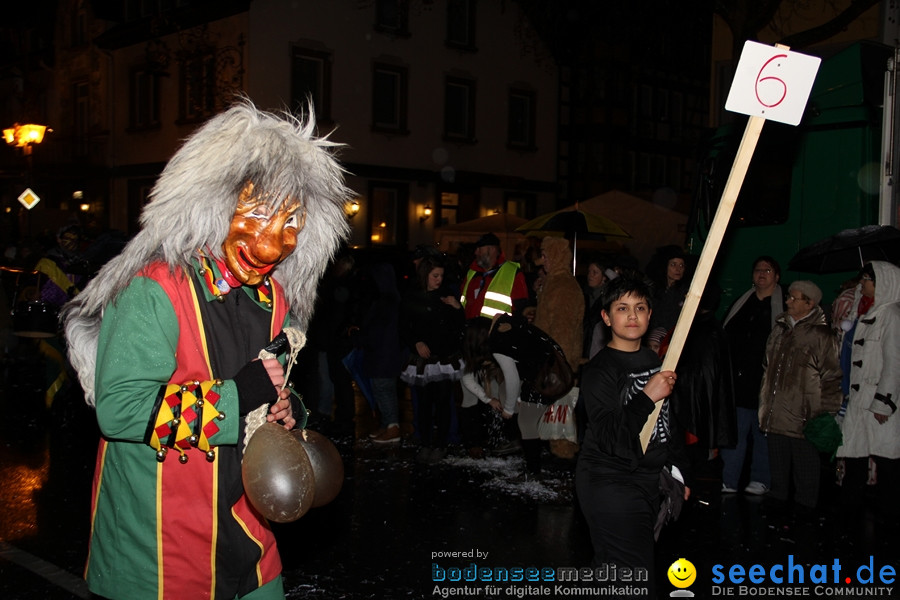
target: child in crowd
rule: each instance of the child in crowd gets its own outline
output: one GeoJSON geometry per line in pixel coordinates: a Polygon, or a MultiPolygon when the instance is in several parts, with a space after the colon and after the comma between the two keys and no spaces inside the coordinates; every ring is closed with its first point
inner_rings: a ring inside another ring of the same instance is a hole
{"type": "MultiPolygon", "coordinates": [[[[672,392],[676,377],[674,371],[661,371],[658,355],[640,344],[648,329],[651,312],[650,289],[642,280],[620,277],[607,284],[602,295],[602,319],[611,329],[610,342],[583,368],[581,394],[588,417],[587,430],[576,468],[576,488],[582,510],[587,521],[594,550],[594,566],[611,563],[636,569],[646,569],[653,598],[654,548],[654,529],[660,504],[660,478],[663,468],[670,468],[674,478],[685,484],[683,471],[686,461],[675,450],[683,441],[683,434],[677,432],[667,399],[672,392]],[[646,451],[641,450],[640,433],[657,402],[664,402],[646,451]]],[[[689,487],[685,487],[684,498],[689,496],[689,487]]]]}
{"type": "Polygon", "coordinates": [[[462,442],[471,458],[482,458],[486,447],[494,454],[505,454],[507,450],[519,450],[518,435],[508,425],[513,414],[518,394],[518,377],[513,381],[506,381],[502,370],[492,355],[489,344],[489,337],[492,321],[486,317],[476,317],[467,322],[463,346],[464,370],[461,380],[463,395],[460,413],[460,430],[462,442]],[[505,405],[509,411],[506,419],[501,418],[505,405]],[[507,383],[514,385],[514,389],[508,389],[507,383]],[[511,396],[511,401],[507,401],[507,396],[511,396]]]}

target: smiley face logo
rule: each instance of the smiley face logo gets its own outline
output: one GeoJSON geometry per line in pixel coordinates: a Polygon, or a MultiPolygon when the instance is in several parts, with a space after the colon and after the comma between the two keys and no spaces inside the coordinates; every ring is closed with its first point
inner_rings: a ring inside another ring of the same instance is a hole
{"type": "Polygon", "coordinates": [[[667,572],[668,578],[671,584],[677,588],[686,589],[693,584],[696,578],[697,572],[693,564],[685,558],[678,558],[669,568],[667,572]]]}

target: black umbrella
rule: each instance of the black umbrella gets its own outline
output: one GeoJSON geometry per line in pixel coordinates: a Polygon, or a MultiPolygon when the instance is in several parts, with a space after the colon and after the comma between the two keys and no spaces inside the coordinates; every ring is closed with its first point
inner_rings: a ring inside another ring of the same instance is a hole
{"type": "Polygon", "coordinates": [[[900,259],[900,230],[892,226],[868,225],[863,227],[843,230],[831,236],[800,249],[791,259],[788,265],[789,270],[821,274],[857,271],[868,261],[879,260],[896,264],[900,259]]]}
{"type": "Polygon", "coordinates": [[[589,213],[576,209],[564,209],[542,215],[517,227],[515,231],[537,234],[561,233],[565,235],[576,235],[580,237],[586,234],[615,237],[630,238],[629,234],[618,224],[606,217],[589,213]]]}
{"type": "Polygon", "coordinates": [[[612,220],[606,217],[585,212],[578,209],[576,204],[575,209],[564,209],[542,215],[516,228],[516,231],[536,235],[547,235],[560,234],[569,239],[573,239],[573,273],[574,275],[578,240],[590,239],[604,240],[608,237],[627,238],[631,237],[623,228],[612,220]]]}

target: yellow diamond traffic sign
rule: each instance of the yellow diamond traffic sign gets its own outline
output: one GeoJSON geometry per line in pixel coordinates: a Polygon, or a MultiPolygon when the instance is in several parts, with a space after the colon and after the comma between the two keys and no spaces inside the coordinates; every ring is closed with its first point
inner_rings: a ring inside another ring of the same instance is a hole
{"type": "Polygon", "coordinates": [[[18,196],[18,200],[25,208],[29,210],[33,208],[41,199],[28,187],[22,194],[18,196]]]}

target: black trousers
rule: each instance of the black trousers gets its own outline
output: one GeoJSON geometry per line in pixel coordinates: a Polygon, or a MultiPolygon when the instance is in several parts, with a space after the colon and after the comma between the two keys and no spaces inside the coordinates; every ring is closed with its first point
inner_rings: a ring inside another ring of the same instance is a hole
{"type": "MultiPolygon", "coordinates": [[[[896,503],[900,489],[900,459],[890,459],[877,456],[873,456],[876,464],[875,508],[879,517],[895,521],[896,503]]],[[[841,498],[844,505],[853,508],[861,507],[866,496],[868,475],[868,457],[861,458],[845,458],[845,473],[842,483],[841,498]]]]}
{"type": "Polygon", "coordinates": [[[593,567],[608,564],[647,569],[649,598],[656,598],[654,579],[654,527],[659,509],[659,474],[616,473],[600,472],[587,466],[580,460],[576,470],[576,490],[581,508],[589,528],[592,545],[594,550],[593,567]]]}
{"type": "Polygon", "coordinates": [[[796,504],[809,508],[815,508],[818,501],[820,482],[820,459],[818,450],[808,440],[769,433],[767,437],[771,480],[771,489],[768,496],[777,500],[788,500],[791,482],[794,486],[794,500],[796,504]]]}
{"type": "Polygon", "coordinates": [[[491,417],[492,408],[479,400],[476,404],[470,407],[460,408],[458,414],[459,421],[461,442],[465,448],[480,447],[487,445],[488,431],[488,424],[491,417]]]}
{"type": "Polygon", "coordinates": [[[417,417],[418,432],[422,446],[438,448],[447,447],[451,418],[452,387],[454,382],[448,381],[440,381],[417,387],[417,396],[418,400],[417,417]]]}
{"type": "Polygon", "coordinates": [[[329,350],[326,355],[329,375],[332,381],[334,392],[334,421],[344,425],[352,423],[355,417],[354,392],[351,376],[342,361],[347,352],[329,350]]]}

